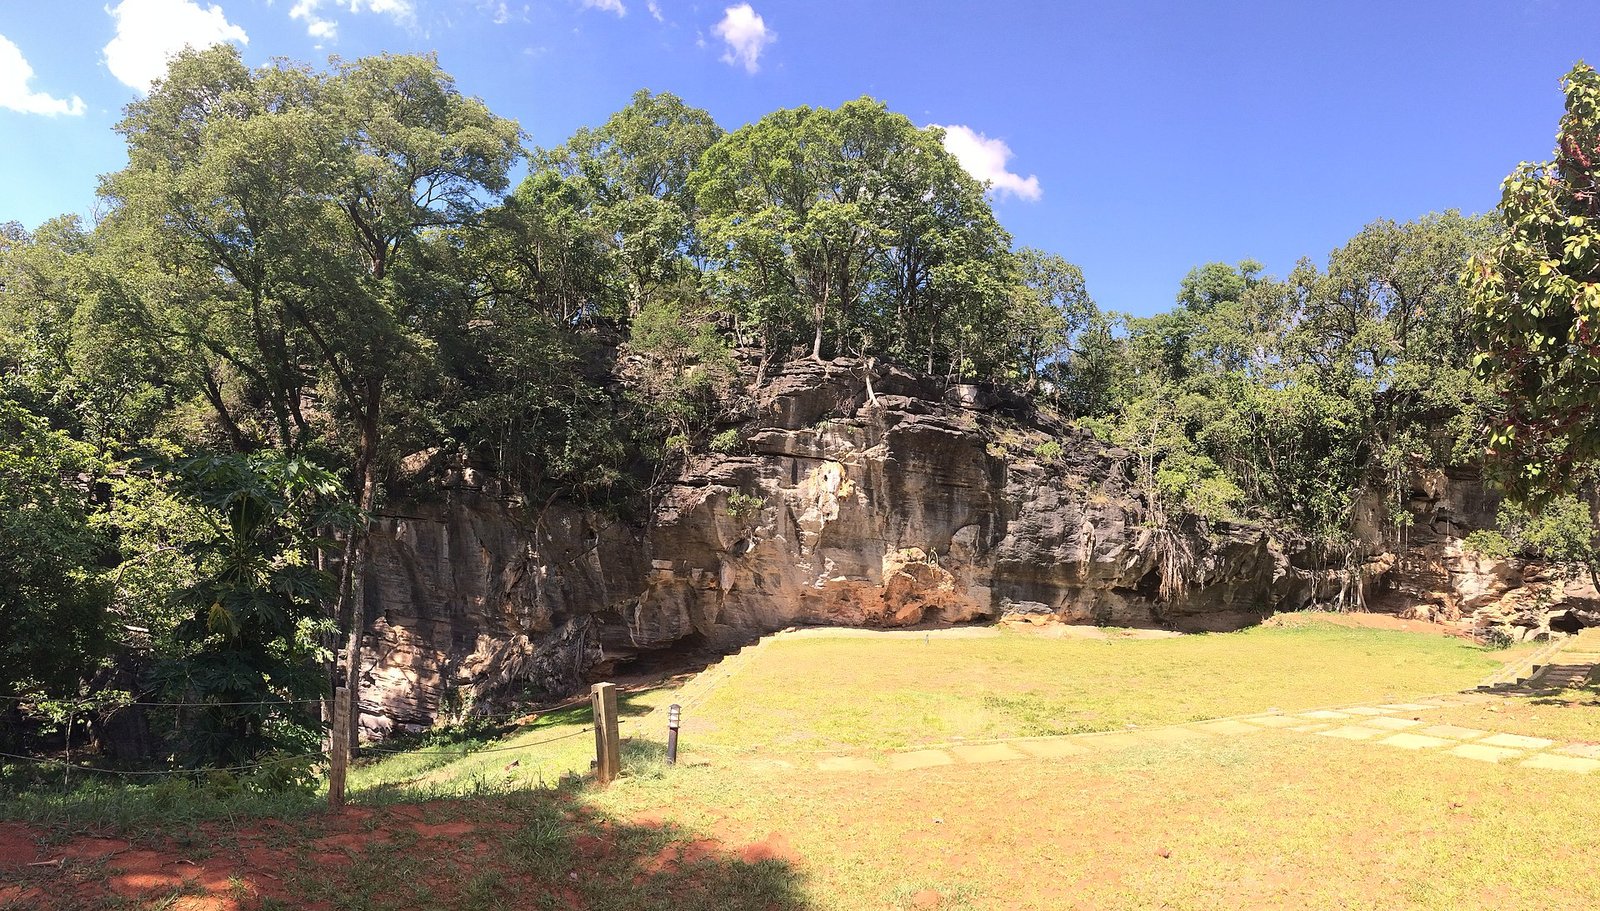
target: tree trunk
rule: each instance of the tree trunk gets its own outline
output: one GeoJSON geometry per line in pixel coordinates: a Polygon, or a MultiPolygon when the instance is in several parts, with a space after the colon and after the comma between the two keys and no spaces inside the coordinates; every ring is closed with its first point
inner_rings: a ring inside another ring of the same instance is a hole
{"type": "MultiPolygon", "coordinates": [[[[362,641],[365,623],[363,580],[365,557],[365,545],[376,494],[376,455],[378,440],[378,420],[376,396],[371,396],[363,421],[358,467],[361,486],[358,504],[360,512],[359,527],[352,529],[345,548],[346,564],[342,571],[341,602],[348,602],[349,625],[346,646],[345,686],[352,750],[358,745],[359,717],[358,712],[362,641]]],[[[346,614],[341,603],[340,615],[346,614]]]]}

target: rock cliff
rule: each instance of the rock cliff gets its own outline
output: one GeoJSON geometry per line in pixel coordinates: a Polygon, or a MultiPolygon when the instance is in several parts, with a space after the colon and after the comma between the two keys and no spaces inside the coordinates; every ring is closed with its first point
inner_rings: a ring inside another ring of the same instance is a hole
{"type": "MultiPolygon", "coordinates": [[[[366,640],[362,723],[372,733],[429,724],[521,686],[569,692],[590,676],[652,651],[731,645],[786,626],[805,624],[890,626],[1012,618],[1190,630],[1226,630],[1248,625],[1271,612],[1345,600],[1361,590],[1377,607],[1454,620],[1538,584],[1519,565],[1484,565],[1461,551],[1460,537],[1493,515],[1493,503],[1470,478],[1422,478],[1411,505],[1418,518],[1408,542],[1375,548],[1356,572],[1326,567],[1307,550],[1253,523],[1155,529],[1141,523],[1141,497],[1129,484],[1128,455],[1082,431],[1044,419],[1001,391],[944,384],[888,368],[843,362],[790,364],[764,384],[762,396],[748,403],[735,452],[696,456],[680,467],[644,522],[620,522],[562,504],[524,504],[491,475],[463,467],[436,470],[426,481],[431,495],[389,505],[372,538],[364,591],[371,623],[366,640]]],[[[1544,628],[1548,610],[1528,628],[1544,628]]]]}

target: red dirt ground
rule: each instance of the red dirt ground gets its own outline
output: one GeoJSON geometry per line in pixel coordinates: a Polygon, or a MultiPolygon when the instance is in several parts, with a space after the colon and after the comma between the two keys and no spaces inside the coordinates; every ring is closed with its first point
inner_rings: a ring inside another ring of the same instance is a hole
{"type": "MultiPolygon", "coordinates": [[[[1412,619],[1404,619],[1392,614],[1369,612],[1330,612],[1315,613],[1315,619],[1322,622],[1351,627],[1435,634],[1472,639],[1471,629],[1463,626],[1412,619]]],[[[1282,622],[1270,618],[1267,623],[1282,622]]]]}
{"type": "MultiPolygon", "coordinates": [[[[55,911],[97,906],[113,897],[152,903],[177,896],[162,907],[187,911],[252,911],[268,898],[312,911],[330,907],[297,894],[295,883],[309,876],[338,883],[353,870],[353,860],[371,848],[388,849],[418,859],[442,858],[464,850],[480,861],[494,855],[484,849],[517,828],[501,820],[473,820],[471,803],[438,803],[369,809],[356,807],[299,821],[257,820],[236,827],[213,823],[201,826],[202,837],[188,837],[185,847],[166,836],[135,834],[126,839],[84,834],[68,837],[15,823],[0,823],[0,911],[22,908],[55,911]]],[[[753,864],[769,860],[792,862],[798,858],[784,834],[772,833],[762,840],[739,848],[714,838],[687,838],[623,864],[636,884],[660,876],[693,875],[693,867],[709,859],[753,864]]],[[[616,827],[578,807],[562,814],[574,824],[570,840],[576,857],[586,861],[618,858],[616,827]]],[[[561,907],[583,909],[582,897],[559,875],[554,882],[537,882],[518,870],[500,870],[518,888],[556,896],[561,907]]],[[[661,829],[665,821],[655,817],[630,822],[635,829],[661,829]]],[[[453,886],[444,884],[446,907],[453,886]]]]}

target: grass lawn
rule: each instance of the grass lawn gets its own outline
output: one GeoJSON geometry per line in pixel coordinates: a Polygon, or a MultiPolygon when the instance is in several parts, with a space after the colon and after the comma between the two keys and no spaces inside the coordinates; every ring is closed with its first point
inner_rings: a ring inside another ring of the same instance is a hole
{"type": "Polygon", "coordinates": [[[992,638],[780,638],[685,716],[684,737],[698,749],[800,752],[840,749],[888,749],[951,741],[1082,733],[1186,722],[1278,708],[1290,711],[1357,702],[1389,702],[1473,686],[1509,657],[1451,637],[1334,625],[1309,614],[1238,632],[1159,639],[1051,639],[1016,631],[992,638]]]}
{"type": "MultiPolygon", "coordinates": [[[[777,639],[696,704],[669,687],[623,694],[626,775],[603,792],[579,781],[593,750],[586,709],[548,714],[517,730],[448,737],[396,754],[369,754],[352,776],[354,807],[337,816],[320,810],[316,797],[252,799],[209,785],[99,786],[64,795],[41,789],[1,796],[0,833],[0,911],[70,908],[378,911],[572,908],[608,911],[702,908],[765,911],[884,909],[1307,909],[1600,908],[1600,875],[1592,866],[1600,776],[1538,770],[1279,730],[1170,743],[1094,747],[1078,756],[888,772],[822,773],[806,760],[807,749],[875,750],[952,739],[1118,729],[1261,711],[1407,699],[1473,685],[1514,653],[1486,652],[1449,637],[1339,626],[1307,616],[1240,633],[1155,640],[1081,640],[1034,637],[777,639]],[[676,700],[691,704],[683,766],[665,767],[653,709],[676,700]]],[[[1530,705],[1527,733],[1566,737],[1594,722],[1592,706],[1530,705]]],[[[1474,706],[1430,711],[1429,721],[1470,724],[1474,706]]]]}
{"type": "Polygon", "coordinates": [[[782,835],[798,856],[809,909],[912,909],[933,899],[940,909],[1207,909],[1540,909],[1600,907],[1600,874],[1592,865],[1600,778],[1487,764],[1459,758],[1275,731],[1182,744],[1145,746],[1060,759],[863,774],[686,768],[658,780],[620,782],[595,798],[596,806],[621,818],[664,811],[690,829],[715,833],[731,843],[782,835]]]}
{"type": "Polygon", "coordinates": [[[1535,695],[1508,697],[1489,704],[1450,707],[1430,712],[1427,716],[1428,722],[1447,724],[1568,741],[1600,743],[1600,693],[1591,685],[1535,695]]]}

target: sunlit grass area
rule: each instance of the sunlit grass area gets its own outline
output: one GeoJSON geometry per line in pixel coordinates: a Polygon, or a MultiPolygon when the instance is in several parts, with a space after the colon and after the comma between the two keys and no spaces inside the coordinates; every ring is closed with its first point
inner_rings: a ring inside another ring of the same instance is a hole
{"type": "MultiPolygon", "coordinates": [[[[557,785],[565,776],[586,774],[595,752],[590,708],[585,704],[560,711],[542,714],[529,724],[501,729],[489,728],[471,736],[436,735],[415,748],[393,753],[394,746],[386,744],[371,750],[352,770],[349,787],[357,800],[383,799],[404,794],[409,798],[458,796],[557,785]]],[[[631,733],[651,711],[670,700],[672,691],[664,687],[620,693],[618,701],[619,717],[626,731],[631,733]]],[[[646,749],[641,741],[634,750],[646,749]]]]}
{"type": "Polygon", "coordinates": [[[1186,722],[1278,708],[1291,711],[1360,701],[1393,701],[1473,686],[1510,657],[1456,638],[1334,625],[1309,616],[1238,632],[1159,639],[1058,639],[1011,631],[996,638],[779,638],[686,716],[685,735],[697,748],[718,750],[811,751],[829,749],[888,749],[949,741],[1080,733],[1186,722]]]}
{"type": "MultiPolygon", "coordinates": [[[[1566,908],[1600,906],[1600,883],[1586,849],[1600,832],[1590,810],[1600,804],[1600,778],[1278,730],[1113,748],[1092,737],[1081,755],[889,772],[823,772],[811,750],[870,751],[946,740],[1112,730],[1279,709],[1393,701],[1469,687],[1521,651],[1491,652],[1445,636],[1339,626],[1308,615],[1239,633],[1160,639],[1055,639],[1019,633],[986,638],[780,638],[695,686],[642,688],[621,694],[625,774],[605,790],[584,782],[594,748],[587,706],[542,714],[520,727],[461,729],[367,751],[351,775],[352,810],[330,816],[316,794],[266,800],[207,784],[92,789],[0,803],[0,813],[31,821],[42,844],[64,845],[87,834],[122,837],[184,859],[207,869],[239,869],[208,892],[192,882],[176,886],[166,901],[225,893],[242,909],[524,908],[968,909],[1326,909],[1566,908]],[[684,764],[663,763],[664,705],[685,703],[684,764]]],[[[1600,724],[1592,692],[1584,688],[1556,700],[1431,709],[1428,720],[1577,739],[1600,724]]],[[[116,887],[118,859],[75,868],[79,890],[116,887]]],[[[24,868],[19,881],[53,900],[51,868],[24,868]]]]}
{"type": "Polygon", "coordinates": [[[663,812],[689,829],[716,832],[734,842],[785,834],[801,859],[810,907],[832,909],[915,908],[918,894],[938,893],[938,908],[1222,911],[1226,909],[1528,909],[1600,907],[1600,882],[1589,850],[1600,830],[1592,811],[1600,797],[1600,777],[1493,765],[1438,753],[1418,753],[1303,734],[1274,731],[1173,745],[1150,745],[1052,760],[941,767],[901,773],[826,773],[715,765],[675,770],[663,779],[623,780],[595,798],[597,807],[620,817],[663,812]]]}

